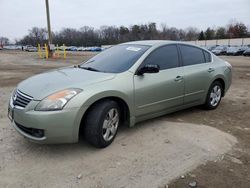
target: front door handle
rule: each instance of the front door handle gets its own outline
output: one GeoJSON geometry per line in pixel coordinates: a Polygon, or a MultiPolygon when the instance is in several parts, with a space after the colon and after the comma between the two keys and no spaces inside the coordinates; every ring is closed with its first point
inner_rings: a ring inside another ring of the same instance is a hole
{"type": "Polygon", "coordinates": [[[208,71],[210,73],[216,70],[213,68],[209,68],[208,71]]]}
{"type": "Polygon", "coordinates": [[[184,80],[183,79],[183,77],[182,76],[178,76],[173,80],[178,81],[184,80]]]}

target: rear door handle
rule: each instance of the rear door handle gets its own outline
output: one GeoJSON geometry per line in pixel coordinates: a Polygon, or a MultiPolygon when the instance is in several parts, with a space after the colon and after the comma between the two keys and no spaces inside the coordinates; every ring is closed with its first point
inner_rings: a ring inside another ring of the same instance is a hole
{"type": "Polygon", "coordinates": [[[178,81],[184,80],[183,79],[183,77],[182,76],[178,76],[173,80],[178,81]]]}
{"type": "Polygon", "coordinates": [[[209,68],[208,71],[210,73],[216,70],[213,68],[209,68]]]}

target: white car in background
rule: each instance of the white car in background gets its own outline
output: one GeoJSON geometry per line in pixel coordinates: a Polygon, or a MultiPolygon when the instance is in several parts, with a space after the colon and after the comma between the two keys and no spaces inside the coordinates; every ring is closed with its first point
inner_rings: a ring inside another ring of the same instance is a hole
{"type": "Polygon", "coordinates": [[[77,51],[85,51],[85,47],[79,47],[78,46],[77,51]]]}
{"type": "Polygon", "coordinates": [[[30,52],[37,52],[37,48],[32,46],[33,45],[28,45],[24,47],[24,50],[30,52]]]}

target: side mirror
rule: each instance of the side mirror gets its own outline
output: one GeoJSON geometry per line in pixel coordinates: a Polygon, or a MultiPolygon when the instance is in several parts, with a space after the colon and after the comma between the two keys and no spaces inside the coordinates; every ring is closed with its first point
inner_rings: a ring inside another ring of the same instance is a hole
{"type": "Polygon", "coordinates": [[[145,66],[139,69],[137,75],[143,75],[145,73],[158,73],[160,69],[159,65],[150,64],[146,64],[145,66]]]}

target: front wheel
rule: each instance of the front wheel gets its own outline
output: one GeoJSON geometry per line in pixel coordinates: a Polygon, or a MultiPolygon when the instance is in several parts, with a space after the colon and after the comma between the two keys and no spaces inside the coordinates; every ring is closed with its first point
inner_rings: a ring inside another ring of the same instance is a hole
{"type": "Polygon", "coordinates": [[[220,103],[222,97],[223,89],[223,88],[220,82],[216,81],[212,83],[209,89],[206,100],[205,105],[206,109],[211,110],[216,109],[220,103]]]}
{"type": "Polygon", "coordinates": [[[84,130],[85,139],[91,144],[95,146],[95,147],[102,148],[106,147],[112,143],[117,133],[118,128],[120,123],[120,109],[118,105],[115,101],[109,100],[105,100],[96,104],[92,107],[88,113],[85,121],[84,130]]]}

